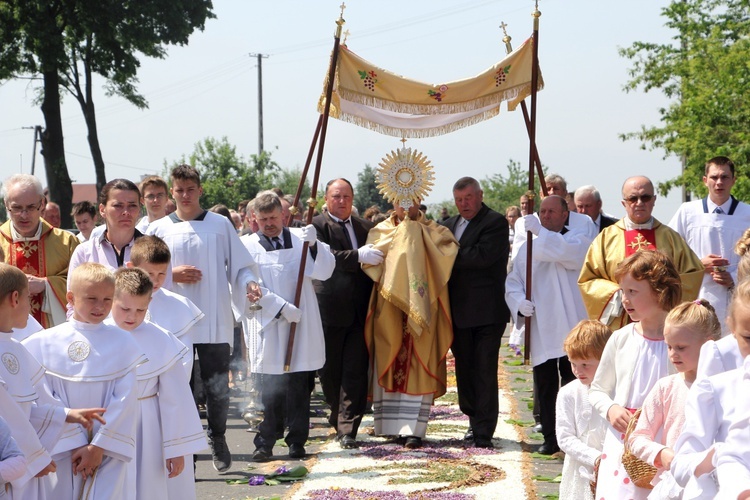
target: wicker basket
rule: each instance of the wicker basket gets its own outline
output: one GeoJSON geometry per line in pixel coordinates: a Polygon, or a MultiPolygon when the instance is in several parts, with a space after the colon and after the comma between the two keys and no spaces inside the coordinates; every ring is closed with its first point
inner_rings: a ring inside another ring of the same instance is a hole
{"type": "Polygon", "coordinates": [[[628,424],[624,439],[624,449],[622,457],[622,463],[631,480],[636,486],[647,489],[653,489],[651,482],[656,475],[657,469],[653,466],[633,455],[630,450],[629,439],[636,426],[639,417],[642,409],[638,409],[634,414],[628,424]]]}

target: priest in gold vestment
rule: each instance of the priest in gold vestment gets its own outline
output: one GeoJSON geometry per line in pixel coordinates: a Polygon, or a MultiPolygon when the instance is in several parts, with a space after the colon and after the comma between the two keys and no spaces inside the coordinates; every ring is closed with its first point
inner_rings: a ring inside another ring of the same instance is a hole
{"type": "Polygon", "coordinates": [[[606,324],[614,331],[626,325],[630,321],[622,306],[620,286],[614,279],[615,270],[618,264],[628,256],[640,250],[657,250],[667,255],[673,262],[681,277],[683,288],[682,297],[684,301],[696,300],[703,278],[704,268],[701,261],[677,232],[653,218],[652,213],[656,198],[653,185],[648,178],[640,176],[626,179],[622,190],[623,198],[622,202],[627,215],[613,225],[606,228],[600,233],[590,246],[579,277],[578,282],[589,319],[599,320],[606,324]]]}
{"type": "Polygon", "coordinates": [[[5,262],[21,269],[28,276],[31,305],[31,314],[45,329],[66,321],[66,297],[68,265],[73,252],[79,241],[72,233],[53,227],[40,217],[45,201],[41,184],[36,177],[26,174],[16,174],[5,180],[2,189],[2,194],[10,219],[0,226],[0,245],[5,255],[5,262]]]}
{"type": "Polygon", "coordinates": [[[449,229],[427,220],[415,202],[406,215],[403,207],[397,206],[390,218],[370,230],[367,242],[383,252],[385,258],[382,264],[375,266],[363,266],[364,271],[375,281],[365,328],[365,336],[370,356],[372,371],[371,389],[373,400],[376,435],[390,435],[405,436],[407,448],[418,448],[425,434],[432,401],[446,392],[446,356],[453,340],[452,325],[447,285],[458,250],[458,243],[449,229]]]}

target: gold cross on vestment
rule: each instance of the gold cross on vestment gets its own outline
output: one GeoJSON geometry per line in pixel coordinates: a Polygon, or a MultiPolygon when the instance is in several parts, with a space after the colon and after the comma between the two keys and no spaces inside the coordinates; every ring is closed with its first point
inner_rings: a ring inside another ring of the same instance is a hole
{"type": "Polygon", "coordinates": [[[635,239],[628,245],[636,252],[645,248],[648,248],[651,243],[639,232],[635,239]]]}

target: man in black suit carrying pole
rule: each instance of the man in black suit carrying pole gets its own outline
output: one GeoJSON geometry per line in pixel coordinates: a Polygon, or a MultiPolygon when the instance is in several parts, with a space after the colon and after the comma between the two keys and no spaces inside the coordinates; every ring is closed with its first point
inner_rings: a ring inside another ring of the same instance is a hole
{"type": "Polygon", "coordinates": [[[441,223],[452,231],[459,242],[460,246],[449,283],[449,290],[454,332],[454,339],[451,349],[455,359],[457,385],[460,410],[470,418],[470,427],[465,437],[466,444],[484,448],[493,448],[492,438],[498,421],[498,381],[497,377],[499,349],[503,330],[509,319],[509,312],[504,298],[509,250],[509,226],[504,216],[492,210],[483,203],[483,193],[476,179],[464,176],[453,185],[453,196],[459,214],[441,223]]]}
{"type": "Polygon", "coordinates": [[[368,353],[364,337],[364,326],[373,282],[361,269],[361,263],[375,265],[383,262],[383,253],[369,245],[365,245],[368,231],[374,226],[371,222],[352,215],[353,189],[349,180],[338,178],[326,184],[325,199],[327,211],[313,218],[319,240],[328,244],[336,260],[335,271],[327,281],[314,281],[325,338],[326,361],[319,373],[326,402],[332,407],[329,422],[337,432],[337,439],[343,449],[357,448],[356,435],[366,407],[368,390],[368,353]]]}

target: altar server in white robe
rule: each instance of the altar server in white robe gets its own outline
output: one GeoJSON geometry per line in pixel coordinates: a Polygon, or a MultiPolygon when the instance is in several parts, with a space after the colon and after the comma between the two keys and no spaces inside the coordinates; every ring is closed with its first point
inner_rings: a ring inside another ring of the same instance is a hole
{"type": "Polygon", "coordinates": [[[289,428],[286,438],[291,459],[305,457],[304,446],[309,434],[310,373],[321,368],[325,361],[325,345],[318,303],[312,283],[312,279],[324,281],[332,275],[335,267],[335,259],[328,245],[317,240],[316,231],[312,225],[292,230],[283,226],[281,201],[272,191],[265,191],[258,194],[253,204],[260,231],[240,238],[258,265],[264,285],[272,292],[264,296],[258,303],[263,307],[244,321],[251,372],[261,374],[261,396],[264,406],[264,419],[254,440],[256,448],[254,455],[255,460],[265,460],[271,457],[277,429],[285,420],[289,428]],[[293,306],[303,246],[305,242],[309,243],[299,308],[293,306]],[[297,323],[295,338],[289,370],[285,370],[285,359],[291,323],[297,323]]]}
{"type": "MultiPolygon", "coordinates": [[[[0,376],[5,387],[32,426],[36,435],[46,450],[51,450],[62,433],[66,423],[80,423],[90,426],[91,417],[99,418],[104,409],[98,408],[91,410],[66,409],[53,397],[44,377],[45,370],[23,345],[13,338],[16,329],[25,329],[30,305],[27,277],[19,268],[5,264],[0,264],[0,360],[0,376]]],[[[17,484],[14,488],[14,498],[36,500],[45,498],[42,486],[43,477],[33,477],[51,463],[47,461],[24,481],[23,485],[17,484]]],[[[33,457],[29,457],[29,462],[33,462],[33,457]]]]}
{"type": "MultiPolygon", "coordinates": [[[[137,367],[139,415],[136,436],[136,460],[130,463],[136,470],[136,497],[140,499],[153,498],[168,498],[168,480],[185,473],[186,456],[205,450],[208,446],[202,426],[189,386],[189,380],[182,366],[182,361],[187,349],[174,335],[145,320],[150,302],[153,285],[147,273],[137,268],[126,269],[122,268],[115,272],[116,286],[111,319],[106,320],[131,333],[149,361],[137,367]]],[[[185,491],[181,500],[196,498],[194,484],[192,490],[185,491]]]]}
{"type": "Polygon", "coordinates": [[[56,500],[79,499],[81,494],[90,499],[135,499],[135,477],[128,473],[127,463],[135,457],[135,428],[137,416],[136,367],[145,361],[142,351],[130,334],[117,327],[102,324],[109,313],[114,293],[114,275],[101,264],[84,263],[75,270],[69,278],[72,283],[66,299],[73,304],[74,314],[68,322],[30,336],[22,343],[46,370],[46,380],[54,395],[66,408],[106,408],[106,424],[96,421],[88,433],[79,425],[68,425],[51,451],[57,466],[57,477],[48,479],[47,496],[56,500]]]}
{"type": "Polygon", "coordinates": [[[232,459],[225,437],[229,400],[228,373],[234,325],[244,307],[246,293],[249,300],[258,300],[262,294],[258,282],[256,265],[240,241],[235,229],[226,217],[203,209],[200,204],[201,188],[199,172],[193,166],[181,165],[171,170],[171,191],[177,211],[150,224],[146,232],[163,238],[171,252],[173,290],[191,300],[206,315],[190,329],[206,394],[209,443],[211,447],[214,468],[221,473],[231,467],[232,459]]]}
{"type": "Polygon", "coordinates": [[[703,181],[709,191],[707,197],[682,204],[669,223],[670,227],[680,234],[703,263],[705,270],[699,296],[709,301],[715,309],[722,325],[722,335],[726,336],[729,332],[726,326],[726,315],[731,293],[737,281],[737,265],[740,257],[733,251],[737,241],[750,226],[750,206],[738,200],[731,195],[731,190],[736,180],[734,163],[728,157],[718,156],[711,159],[706,163],[703,181]]]}
{"type": "MultiPolygon", "coordinates": [[[[745,499],[750,498],[750,445],[750,399],[742,396],[737,402],[737,407],[724,445],[716,451],[715,463],[717,463],[717,477],[719,485],[719,493],[715,498],[723,500],[732,499],[745,499]]],[[[743,376],[739,386],[735,388],[737,395],[746,396],[750,390],[750,357],[746,357],[742,368],[743,376]]],[[[749,333],[746,329],[744,333],[749,333]]]]}
{"type": "MultiPolygon", "coordinates": [[[[131,254],[131,260],[125,264],[129,267],[136,267],[145,271],[153,283],[153,291],[146,319],[174,335],[186,347],[182,362],[188,382],[192,373],[194,356],[191,329],[205,315],[190,299],[164,288],[169,270],[171,255],[166,243],[157,236],[147,235],[140,238],[134,243],[131,254]]],[[[193,468],[188,466],[178,475],[167,479],[168,495],[169,499],[182,500],[195,495],[195,480],[193,468]]],[[[192,454],[185,456],[186,463],[192,460],[192,454]]]]}
{"type": "Polygon", "coordinates": [[[568,213],[566,200],[554,194],[543,199],[538,216],[532,215],[524,216],[521,230],[534,233],[532,272],[532,297],[530,301],[526,299],[526,241],[521,246],[506,281],[506,302],[517,325],[522,324],[526,316],[531,316],[530,357],[534,370],[535,388],[538,392],[540,415],[544,438],[540,453],[551,454],[559,451],[555,431],[555,404],[559,386],[575,379],[563,348],[563,342],[568,333],[586,314],[577,285],[577,278],[588,248],[592,240],[585,232],[568,231],[565,225],[568,213]]]}
{"type": "Polygon", "coordinates": [[[13,328],[12,333],[12,338],[20,342],[27,338],[29,336],[44,329],[42,325],[31,315],[29,315],[27,323],[25,327],[21,328],[13,328]]]}

